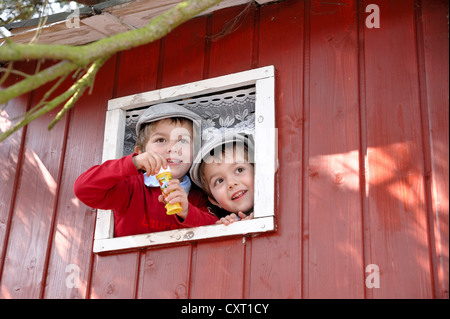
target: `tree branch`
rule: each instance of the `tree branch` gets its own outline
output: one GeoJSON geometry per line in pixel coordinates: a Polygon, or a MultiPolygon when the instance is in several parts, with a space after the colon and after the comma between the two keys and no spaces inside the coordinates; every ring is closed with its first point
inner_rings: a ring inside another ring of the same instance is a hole
{"type": "MultiPolygon", "coordinates": [[[[223,0],[186,0],[151,20],[147,25],[141,28],[114,35],[83,46],[34,44],[17,44],[8,39],[0,47],[0,61],[16,61],[28,59],[52,59],[62,61],[55,65],[28,77],[0,92],[0,105],[12,99],[37,88],[53,80],[66,76],[76,69],[82,69],[91,64],[87,72],[66,91],[41,107],[45,100],[50,94],[46,94],[44,99],[24,115],[24,119],[0,135],[0,142],[22,127],[38,117],[52,110],[66,101],[65,105],[50,124],[49,129],[71,108],[82,95],[87,87],[92,86],[96,73],[100,68],[111,56],[120,51],[140,46],[162,38],[175,28],[208,8],[223,0]]],[[[0,79],[5,80],[7,75],[0,79]]],[[[59,80],[56,86],[63,81],[59,80]]]]}
{"type": "Polygon", "coordinates": [[[79,67],[77,65],[66,61],[63,61],[40,72],[34,75],[28,77],[4,90],[0,91],[0,104],[6,103],[8,101],[23,94],[27,93],[65,74],[69,73],[79,67]]]}
{"type": "Polygon", "coordinates": [[[82,96],[84,92],[87,87],[92,87],[96,74],[101,67],[109,58],[109,57],[102,58],[94,62],[83,77],[75,83],[74,88],[75,92],[72,96],[66,103],[59,113],[55,117],[53,121],[49,125],[48,129],[51,130],[54,126],[71,107],[73,107],[77,100],[82,96]]]}
{"type": "Polygon", "coordinates": [[[106,54],[111,55],[123,50],[133,48],[153,41],[159,39],[181,24],[210,7],[222,1],[223,0],[186,0],[151,20],[147,25],[141,28],[117,34],[86,45],[80,46],[63,45],[53,44],[49,45],[43,44],[20,44],[11,42],[3,44],[0,48],[0,61],[15,61],[29,59],[39,59],[43,58],[59,60],[68,60],[80,66],[85,66],[97,59],[106,54]]]}
{"type": "Polygon", "coordinates": [[[86,73],[66,91],[51,101],[41,108],[38,109],[34,108],[26,113],[24,119],[0,135],[0,142],[2,141],[19,129],[28,124],[32,121],[52,110],[65,101],[68,100],[64,106],[49,126],[49,131],[75,103],[81,96],[87,87],[91,86],[93,84],[95,76],[100,67],[107,61],[109,57],[105,57],[96,61],[91,65],[86,73]]]}

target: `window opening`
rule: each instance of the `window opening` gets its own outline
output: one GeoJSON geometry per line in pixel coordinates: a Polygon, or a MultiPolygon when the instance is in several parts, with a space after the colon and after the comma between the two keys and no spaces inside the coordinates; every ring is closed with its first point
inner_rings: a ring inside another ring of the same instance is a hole
{"type": "Polygon", "coordinates": [[[240,221],[227,226],[223,225],[211,225],[120,237],[113,237],[114,219],[112,211],[98,210],[93,252],[102,252],[127,249],[236,235],[252,234],[276,230],[274,209],[274,196],[275,192],[274,177],[276,171],[277,139],[274,116],[274,67],[270,66],[177,86],[137,94],[115,99],[109,101],[105,129],[103,156],[103,162],[109,159],[120,158],[133,152],[136,138],[135,127],[140,114],[151,105],[167,102],[177,103],[202,116],[202,144],[206,142],[213,134],[226,131],[240,132],[253,135],[255,147],[254,220],[240,221]]]}

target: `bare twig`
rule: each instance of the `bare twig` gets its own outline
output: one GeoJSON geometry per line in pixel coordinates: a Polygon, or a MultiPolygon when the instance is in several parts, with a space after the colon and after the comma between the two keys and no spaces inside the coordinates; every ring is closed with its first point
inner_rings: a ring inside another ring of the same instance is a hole
{"type": "Polygon", "coordinates": [[[46,11],[48,4],[48,0],[45,0],[42,11],[40,15],[40,19],[35,34],[31,40],[30,39],[30,43],[32,43],[36,42],[40,35],[42,31],[42,27],[45,25],[48,18],[48,16],[45,11],[46,11]]]}
{"type": "Polygon", "coordinates": [[[70,108],[74,106],[76,102],[83,94],[87,87],[92,87],[95,79],[96,74],[101,67],[110,57],[105,57],[94,62],[83,77],[79,80],[76,83],[75,93],[72,96],[66,103],[59,113],[55,117],[53,121],[49,125],[48,129],[51,130],[54,126],[70,108]]]}
{"type": "Polygon", "coordinates": [[[3,76],[0,79],[0,88],[5,81],[11,73],[12,71],[13,62],[10,62],[7,68],[0,68],[0,71],[4,71],[5,72],[3,76]]]}
{"type": "Polygon", "coordinates": [[[17,123],[8,130],[3,133],[0,137],[0,142],[5,139],[13,133],[37,118],[56,108],[65,101],[67,102],[61,111],[57,115],[48,128],[51,129],[70,107],[72,107],[82,94],[86,88],[92,85],[96,73],[99,69],[106,61],[109,57],[101,59],[93,63],[83,77],[76,82],[66,91],[39,109],[34,108],[26,113],[23,120],[17,123]]]}
{"type": "Polygon", "coordinates": [[[77,65],[67,61],[63,61],[40,72],[36,74],[30,76],[11,86],[4,90],[0,91],[0,104],[6,103],[8,101],[16,97],[31,91],[43,85],[44,84],[56,79],[65,74],[69,73],[78,68],[77,65]]]}
{"type": "Polygon", "coordinates": [[[120,51],[140,46],[161,38],[178,26],[208,8],[222,1],[223,0],[187,0],[180,3],[151,20],[146,26],[136,29],[114,35],[83,46],[78,46],[51,44],[21,44],[10,42],[5,44],[0,47],[0,60],[13,61],[45,58],[59,60],[68,60],[80,66],[85,66],[107,54],[112,55],[120,51]]]}
{"type": "Polygon", "coordinates": [[[38,104],[28,111],[29,112],[34,112],[41,107],[41,106],[46,104],[47,102],[47,100],[51,95],[64,81],[67,78],[68,74],[61,76],[58,80],[52,87],[51,89],[47,91],[39,102],[38,104]]]}
{"type": "MultiPolygon", "coordinates": [[[[84,46],[34,44],[16,44],[6,37],[6,41],[0,48],[0,61],[16,61],[30,59],[52,59],[62,61],[42,71],[37,70],[35,74],[27,76],[19,82],[5,89],[0,91],[0,104],[3,104],[14,98],[31,91],[49,82],[59,78],[59,80],[37,105],[23,115],[23,119],[14,125],[0,136],[0,142],[22,127],[65,102],[63,107],[49,126],[50,130],[76,102],[82,95],[88,87],[92,87],[96,73],[105,62],[114,54],[120,51],[140,46],[161,38],[181,24],[222,0],[186,0],[153,19],[144,27],[111,36],[84,46]],[[85,74],[75,79],[75,83],[66,91],[49,102],[44,102],[72,71],[76,70],[77,77],[80,70],[90,65],[85,74]]],[[[6,78],[10,72],[0,79],[6,78]]]]}
{"type": "Polygon", "coordinates": [[[0,72],[4,72],[6,73],[2,76],[2,80],[0,80],[0,87],[3,83],[3,77],[5,77],[5,81],[8,75],[9,77],[9,74],[13,74],[26,78],[30,76],[30,75],[24,72],[18,70],[12,69],[12,61],[8,66],[7,68],[0,67],[0,72]]]}

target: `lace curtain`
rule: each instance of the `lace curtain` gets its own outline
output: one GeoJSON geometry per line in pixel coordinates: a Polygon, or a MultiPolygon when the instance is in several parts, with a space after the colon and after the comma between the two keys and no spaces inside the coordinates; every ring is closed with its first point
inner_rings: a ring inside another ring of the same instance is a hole
{"type": "MultiPolygon", "coordinates": [[[[172,102],[181,105],[190,110],[196,113],[202,117],[202,145],[214,136],[213,135],[225,132],[231,131],[249,134],[254,134],[255,120],[255,87],[240,89],[218,94],[192,98],[172,102]]],[[[126,122],[124,148],[124,156],[133,153],[136,139],[135,127],[140,115],[145,109],[127,111],[126,116],[126,122]]]]}

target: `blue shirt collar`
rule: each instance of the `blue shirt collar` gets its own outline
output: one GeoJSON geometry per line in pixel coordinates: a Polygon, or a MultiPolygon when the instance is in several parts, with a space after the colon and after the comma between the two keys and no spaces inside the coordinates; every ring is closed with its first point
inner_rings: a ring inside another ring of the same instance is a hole
{"type": "MultiPolygon", "coordinates": [[[[159,183],[157,179],[154,175],[147,176],[144,171],[143,177],[144,175],[144,184],[148,187],[160,187],[159,183]]],[[[187,195],[189,195],[189,193],[191,186],[191,181],[190,179],[186,174],[183,178],[183,179],[180,184],[181,187],[185,190],[187,195]]]]}

